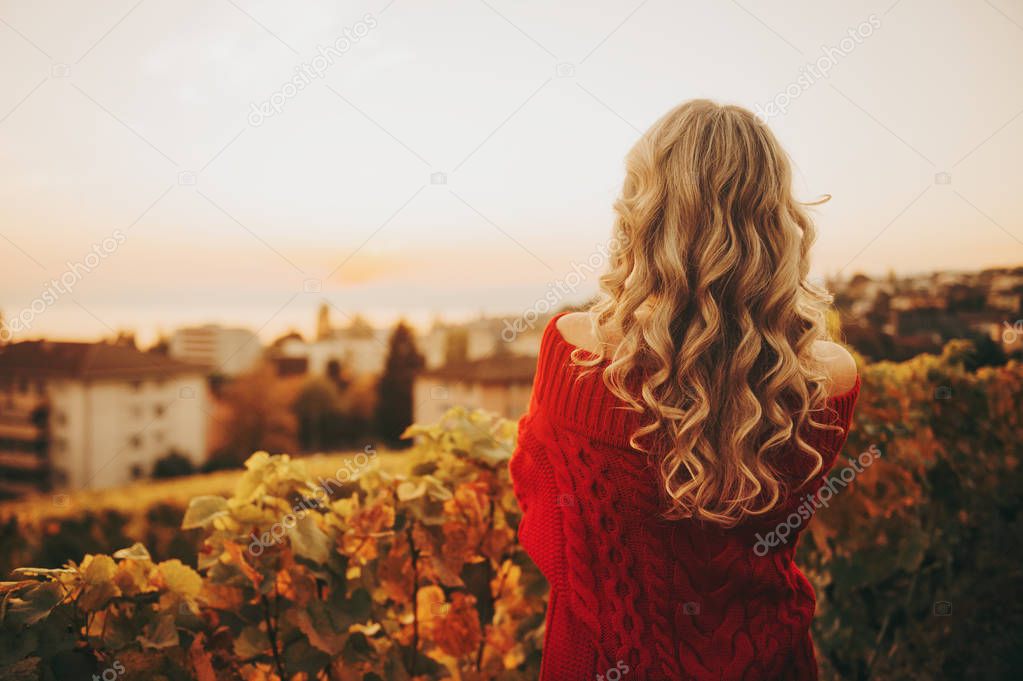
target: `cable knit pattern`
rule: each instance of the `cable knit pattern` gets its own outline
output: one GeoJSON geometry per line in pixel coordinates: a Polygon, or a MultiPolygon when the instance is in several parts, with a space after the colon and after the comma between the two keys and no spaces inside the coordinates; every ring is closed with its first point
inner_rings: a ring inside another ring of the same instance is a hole
{"type": "MultiPolygon", "coordinates": [[[[551,584],[541,681],[580,681],[603,678],[630,681],[806,681],[818,678],[809,627],[816,603],[811,586],[792,561],[800,528],[762,557],[755,554],[756,534],[768,532],[822,484],[844,442],[859,389],[859,378],[851,391],[829,400],[827,421],[842,427],[842,432],[818,429],[806,435],[824,456],[825,470],[796,496],[759,521],[728,530],[692,521],[663,520],[659,475],[644,455],[627,444],[641,420],[606,389],[598,372],[585,373],[571,362],[572,347],[560,335],[554,318],[545,331],[529,411],[520,422],[518,446],[510,464],[515,493],[523,510],[519,539],[551,584]]],[[[800,465],[792,466],[793,479],[801,480],[800,465]]]]}

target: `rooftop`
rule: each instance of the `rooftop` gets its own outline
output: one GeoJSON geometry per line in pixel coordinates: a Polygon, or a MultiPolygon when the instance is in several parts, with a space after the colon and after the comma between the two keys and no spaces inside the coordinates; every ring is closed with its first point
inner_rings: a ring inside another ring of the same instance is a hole
{"type": "Polygon", "coordinates": [[[451,363],[430,371],[423,372],[420,376],[452,381],[485,383],[532,383],[536,371],[537,357],[514,355],[497,355],[476,360],[451,363]]]}
{"type": "Polygon", "coordinates": [[[182,373],[205,372],[202,368],[153,353],[144,353],[131,346],[108,343],[61,342],[40,340],[20,342],[0,347],[0,376],[67,377],[84,379],[105,378],[138,378],[155,375],[163,376],[182,373]]]}

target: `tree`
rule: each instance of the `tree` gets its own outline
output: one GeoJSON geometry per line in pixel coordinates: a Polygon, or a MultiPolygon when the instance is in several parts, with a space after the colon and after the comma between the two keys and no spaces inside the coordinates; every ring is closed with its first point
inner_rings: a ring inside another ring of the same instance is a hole
{"type": "Polygon", "coordinates": [[[388,353],[383,374],[378,385],[378,403],[376,411],[377,434],[389,443],[398,446],[401,442],[400,437],[405,428],[412,423],[413,415],[412,388],[415,375],[424,365],[424,357],[418,352],[412,330],[404,321],[400,321],[391,334],[388,353]]]}
{"type": "Polygon", "coordinates": [[[1008,359],[1002,347],[987,334],[979,333],[972,333],[969,338],[973,344],[973,350],[965,359],[964,364],[968,371],[974,371],[982,367],[991,367],[1004,365],[1008,359]]]}
{"type": "Polygon", "coordinates": [[[158,337],[151,347],[147,351],[148,353],[168,356],[170,349],[170,339],[161,333],[158,333],[158,337]]]}
{"type": "Polygon", "coordinates": [[[375,377],[368,375],[355,377],[344,388],[341,393],[340,406],[341,411],[344,416],[344,434],[341,444],[353,445],[366,444],[365,440],[373,434],[376,409],[378,401],[377,382],[375,377]]]}
{"type": "Polygon", "coordinates": [[[338,427],[343,417],[340,406],[340,393],[337,386],[333,381],[321,378],[314,378],[305,384],[294,403],[292,409],[298,421],[298,435],[300,444],[303,450],[308,451],[324,450],[333,446],[338,438],[338,427]]]}
{"type": "Polygon", "coordinates": [[[173,449],[165,455],[157,460],[154,464],[151,477],[159,479],[179,477],[191,475],[195,472],[195,468],[190,458],[173,449]]]}
{"type": "Polygon", "coordinates": [[[297,423],[291,407],[297,389],[278,378],[271,365],[262,365],[251,372],[240,376],[224,387],[222,400],[227,408],[227,417],[223,429],[225,440],[213,457],[213,468],[223,464],[240,464],[255,451],[284,452],[293,451],[296,447],[297,423]]]}

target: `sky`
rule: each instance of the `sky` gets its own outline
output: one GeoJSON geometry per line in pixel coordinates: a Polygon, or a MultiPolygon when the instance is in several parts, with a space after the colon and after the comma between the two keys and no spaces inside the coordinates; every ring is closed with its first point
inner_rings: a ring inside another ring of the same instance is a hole
{"type": "Polygon", "coordinates": [[[0,311],[23,322],[15,338],[98,338],[128,328],[145,341],[179,326],[212,322],[251,327],[268,339],[291,328],[311,331],[317,306],[327,301],[337,322],[359,313],[382,325],[403,316],[423,325],[439,315],[458,320],[481,314],[522,314],[554,287],[563,302],[583,301],[594,293],[627,151],[648,125],[681,100],[706,97],[760,110],[794,160],[799,198],[834,197],[814,212],[820,234],[814,255],[814,276],[978,268],[1023,264],[1023,86],[1023,3],[1018,0],[885,0],[878,2],[646,1],[405,0],[282,3],[258,0],[99,0],[7,0],[0,13],[0,311]]]}

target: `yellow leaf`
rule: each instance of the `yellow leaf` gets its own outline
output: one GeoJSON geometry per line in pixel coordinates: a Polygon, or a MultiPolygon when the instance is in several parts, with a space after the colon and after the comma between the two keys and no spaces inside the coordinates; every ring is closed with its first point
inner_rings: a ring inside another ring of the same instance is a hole
{"type": "Polygon", "coordinates": [[[172,559],[161,563],[157,566],[163,582],[167,590],[177,595],[188,598],[196,598],[202,590],[202,579],[192,568],[183,564],[180,560],[172,559]]]}
{"type": "Polygon", "coordinates": [[[443,616],[447,608],[446,600],[443,589],[437,585],[428,585],[419,589],[417,593],[417,603],[418,617],[420,621],[431,625],[436,619],[443,616]]]}
{"type": "Polygon", "coordinates": [[[426,491],[426,484],[421,481],[418,485],[410,481],[405,481],[400,484],[397,489],[397,496],[400,501],[409,501],[420,497],[424,495],[426,491]]]}
{"type": "Polygon", "coordinates": [[[105,607],[108,601],[121,593],[119,588],[113,581],[117,568],[112,558],[105,555],[87,555],[82,564],[81,572],[82,582],[82,590],[77,602],[80,608],[89,612],[98,611],[105,607]]]}
{"type": "Polygon", "coordinates": [[[145,546],[139,542],[135,542],[131,547],[118,550],[112,556],[117,559],[129,559],[139,561],[147,561],[151,560],[151,556],[145,546]]]}
{"type": "Polygon", "coordinates": [[[112,580],[117,568],[114,561],[110,556],[104,555],[87,555],[83,561],[81,568],[82,578],[85,584],[95,585],[112,580]]]}
{"type": "Polygon", "coordinates": [[[151,563],[134,560],[124,560],[119,564],[113,581],[123,594],[131,596],[146,590],[149,585],[149,575],[151,568],[151,563]]]}

